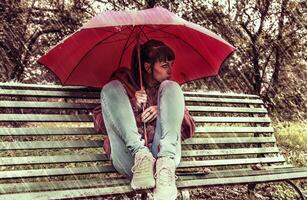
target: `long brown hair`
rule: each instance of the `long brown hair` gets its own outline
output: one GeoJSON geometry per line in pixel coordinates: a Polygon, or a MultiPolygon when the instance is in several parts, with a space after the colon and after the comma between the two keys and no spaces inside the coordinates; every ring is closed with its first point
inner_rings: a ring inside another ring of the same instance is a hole
{"type": "MultiPolygon", "coordinates": [[[[175,58],[175,54],[171,48],[166,45],[162,42],[157,40],[151,39],[146,42],[140,46],[141,67],[143,84],[146,89],[147,85],[147,80],[145,79],[145,75],[147,72],[144,67],[144,63],[150,63],[150,69],[153,73],[153,68],[155,63],[155,62],[160,61],[160,62],[174,60],[175,58]]],[[[140,81],[138,63],[137,46],[135,46],[132,53],[131,64],[131,74],[134,79],[139,86],[140,86],[140,81]]]]}

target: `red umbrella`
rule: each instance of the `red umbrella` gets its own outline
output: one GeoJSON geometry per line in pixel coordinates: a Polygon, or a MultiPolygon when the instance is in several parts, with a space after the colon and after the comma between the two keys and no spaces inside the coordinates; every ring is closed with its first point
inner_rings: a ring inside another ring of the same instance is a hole
{"type": "Polygon", "coordinates": [[[101,88],[109,79],[111,74],[120,66],[130,67],[131,56],[133,47],[138,43],[143,43],[150,39],[160,40],[173,49],[176,55],[176,59],[173,67],[171,80],[177,81],[179,84],[207,76],[212,76],[217,74],[221,65],[229,54],[233,52],[235,48],[220,37],[205,28],[193,23],[187,21],[161,7],[155,7],[155,8],[138,11],[107,11],[100,14],[93,18],[74,33],[66,38],[38,60],[38,62],[46,66],[54,72],[59,78],[63,85],[79,85],[96,87],[101,88]]]}

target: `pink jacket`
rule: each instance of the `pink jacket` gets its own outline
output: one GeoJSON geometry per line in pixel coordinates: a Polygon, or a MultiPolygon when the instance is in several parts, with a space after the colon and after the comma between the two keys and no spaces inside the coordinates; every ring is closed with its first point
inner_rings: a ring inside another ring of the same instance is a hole
{"type": "MultiPolygon", "coordinates": [[[[141,88],[136,84],[134,80],[131,76],[128,68],[121,67],[116,71],[113,74],[110,80],[118,80],[122,83],[128,94],[129,99],[133,110],[137,125],[139,133],[144,137],[144,132],[141,120],[141,115],[142,111],[141,109],[137,109],[136,104],[135,92],[141,88]]],[[[106,153],[110,157],[110,152],[111,152],[109,139],[107,133],[104,123],[102,113],[101,107],[100,105],[93,109],[93,116],[94,128],[97,132],[105,134],[104,137],[104,142],[103,147],[106,153]]],[[[182,141],[193,136],[195,132],[195,123],[186,107],[185,109],[184,118],[182,122],[181,131],[181,135],[182,141]]],[[[151,88],[146,88],[147,99],[147,103],[145,107],[146,108],[150,106],[157,105],[157,96],[159,85],[151,88]]],[[[156,119],[151,122],[146,123],[147,140],[148,144],[152,142],[155,132],[156,119]]]]}

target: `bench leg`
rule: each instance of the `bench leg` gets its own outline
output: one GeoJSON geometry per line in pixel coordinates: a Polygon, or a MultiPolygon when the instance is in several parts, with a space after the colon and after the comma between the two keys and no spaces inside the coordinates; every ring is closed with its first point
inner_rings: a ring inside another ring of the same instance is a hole
{"type": "Polygon", "coordinates": [[[254,183],[249,183],[248,186],[248,196],[250,200],[251,198],[251,200],[255,199],[255,190],[256,184],[254,183]]]}
{"type": "Polygon", "coordinates": [[[189,190],[187,190],[183,189],[182,191],[181,189],[182,200],[190,200],[190,195],[189,190]]]}
{"type": "Polygon", "coordinates": [[[305,200],[304,194],[303,193],[299,187],[295,185],[292,181],[288,180],[285,180],[285,182],[286,182],[294,188],[295,190],[299,195],[302,200],[305,200]]]}
{"type": "Polygon", "coordinates": [[[142,194],[141,192],[141,200],[146,200],[147,198],[147,192],[143,192],[142,194]]]}

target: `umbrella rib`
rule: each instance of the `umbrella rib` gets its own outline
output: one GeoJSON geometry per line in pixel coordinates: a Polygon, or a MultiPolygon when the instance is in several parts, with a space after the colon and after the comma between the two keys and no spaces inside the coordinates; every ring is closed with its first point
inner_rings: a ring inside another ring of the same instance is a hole
{"type": "MultiPolygon", "coordinates": [[[[129,44],[127,46],[128,49],[130,45],[134,43],[132,42],[134,42],[136,38],[133,38],[129,44]]],[[[144,29],[141,29],[142,33],[143,32],[145,36],[148,41],[149,39],[145,33],[144,32],[145,31],[142,31],[144,29]]],[[[143,25],[142,27],[144,27],[143,25]]]]}
{"type": "Polygon", "coordinates": [[[126,42],[122,50],[118,65],[118,69],[120,66],[121,62],[125,49],[126,51],[127,45],[127,44],[133,33],[135,29],[135,28],[134,26],[132,30],[129,28],[131,31],[127,40],[126,41],[126,42]]]}
{"type": "MultiPolygon", "coordinates": [[[[160,31],[167,34],[171,35],[176,38],[182,41],[192,48],[196,53],[200,55],[201,59],[202,57],[204,61],[210,66],[212,65],[200,54],[200,52],[187,42],[180,37],[174,34],[161,30],[162,28],[158,30],[151,27],[148,27],[156,31],[160,31]]],[[[164,26],[163,28],[165,28],[164,26]]]]}
{"type": "MultiPolygon", "coordinates": [[[[141,33],[142,31],[145,36],[148,41],[150,39],[148,38],[146,33],[145,33],[143,29],[147,26],[145,25],[143,25],[141,29],[140,27],[141,33]]],[[[131,41],[127,46],[128,49],[130,45],[133,44],[133,43],[135,39],[134,37],[132,41],[131,39],[131,41]]],[[[149,34],[153,32],[156,32],[156,30],[149,32],[149,34]]],[[[169,25],[161,28],[160,29],[168,27],[169,25]]],[[[131,30],[132,30],[130,27],[128,28],[131,30]]],[[[158,28],[157,30],[159,30],[158,28]]]]}
{"type": "MultiPolygon", "coordinates": [[[[156,29],[153,28],[148,25],[145,26],[154,30],[146,33],[148,34],[152,34],[150,33],[156,32],[163,29],[168,27],[172,25],[166,25],[163,27],[156,29]]],[[[144,34],[145,34],[145,33],[144,32],[144,34]]]]}
{"type": "Polygon", "coordinates": [[[117,34],[118,34],[127,29],[128,28],[125,28],[117,32],[115,32],[111,35],[107,37],[100,41],[96,44],[87,52],[85,53],[87,54],[84,54],[78,63],[71,71],[63,83],[64,84],[66,84],[66,82],[70,77],[71,75],[79,65],[84,58],[90,53],[92,49],[95,49],[93,48],[99,45],[99,44],[108,39],[111,37],[112,37],[117,34]]]}
{"type": "Polygon", "coordinates": [[[143,33],[147,40],[149,40],[149,39],[144,31],[144,27],[146,26],[142,26],[140,29],[142,33],[143,33]]]}

